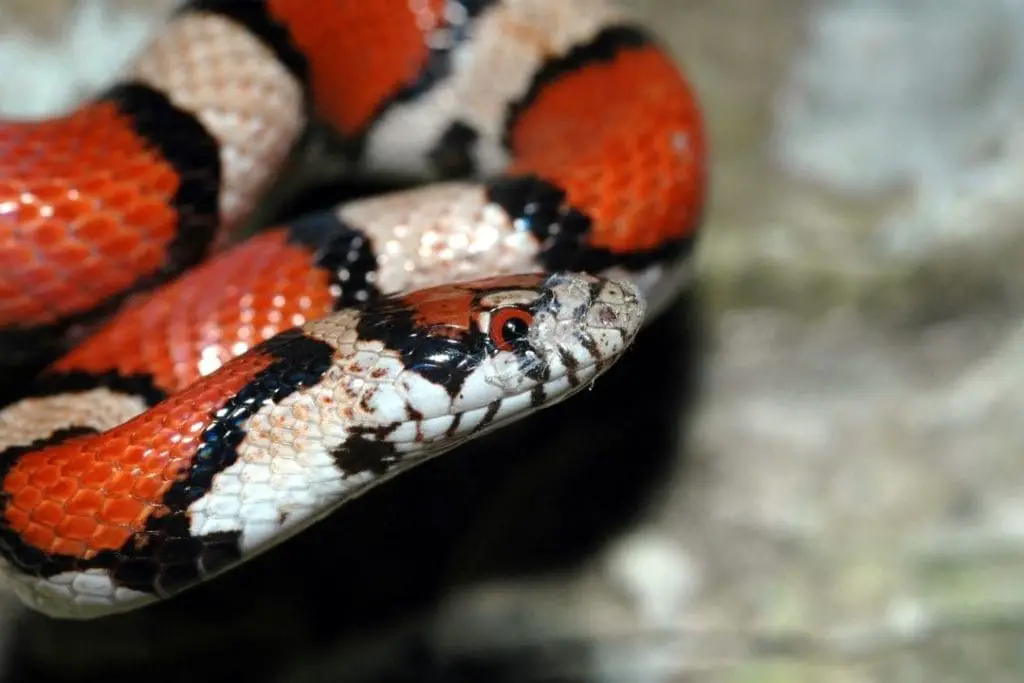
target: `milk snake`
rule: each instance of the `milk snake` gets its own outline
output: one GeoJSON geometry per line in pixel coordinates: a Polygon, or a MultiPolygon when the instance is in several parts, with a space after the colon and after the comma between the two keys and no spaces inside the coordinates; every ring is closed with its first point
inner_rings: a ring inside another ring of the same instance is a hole
{"type": "Polygon", "coordinates": [[[7,582],[27,605],[50,616],[81,619],[130,610],[176,594],[268,549],[367,489],[436,454],[576,393],[619,357],[640,329],[684,284],[706,194],[704,129],[696,100],[682,72],[642,27],[604,0],[193,0],[177,10],[112,86],[74,111],[47,121],[0,121],[0,358],[10,366],[56,351],[62,354],[0,411],[0,557],[7,582]],[[429,181],[427,185],[356,200],[242,236],[259,199],[291,172],[312,132],[327,130],[341,155],[359,177],[429,181]]]}

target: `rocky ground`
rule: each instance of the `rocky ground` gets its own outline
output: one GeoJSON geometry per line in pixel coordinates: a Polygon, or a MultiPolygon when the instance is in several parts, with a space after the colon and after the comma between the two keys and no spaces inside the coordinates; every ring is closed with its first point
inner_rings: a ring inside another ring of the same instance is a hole
{"type": "MultiPolygon", "coordinates": [[[[1019,644],[1024,630],[1024,479],[1021,371],[1024,352],[1020,258],[1024,253],[1024,131],[1019,122],[1024,96],[1024,1],[992,0],[970,4],[874,0],[622,0],[659,33],[686,67],[705,105],[713,153],[713,196],[698,257],[707,348],[700,360],[705,372],[667,480],[642,518],[572,575],[483,583],[450,597],[431,619],[432,648],[441,653],[539,653],[528,680],[652,681],[1011,681],[1024,676],[1019,644]]],[[[141,41],[152,3],[106,0],[107,14],[70,1],[7,2],[0,10],[0,108],[31,116],[67,105],[102,82],[114,63],[141,41]]],[[[291,674],[314,678],[340,669],[341,648],[291,674]]]]}

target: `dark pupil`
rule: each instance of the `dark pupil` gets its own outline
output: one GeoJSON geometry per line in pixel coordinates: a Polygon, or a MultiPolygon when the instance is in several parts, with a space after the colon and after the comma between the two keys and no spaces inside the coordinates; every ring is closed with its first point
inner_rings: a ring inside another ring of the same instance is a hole
{"type": "Polygon", "coordinates": [[[519,317],[511,317],[504,322],[501,332],[503,342],[510,344],[516,343],[526,337],[529,327],[525,320],[519,317]]]}

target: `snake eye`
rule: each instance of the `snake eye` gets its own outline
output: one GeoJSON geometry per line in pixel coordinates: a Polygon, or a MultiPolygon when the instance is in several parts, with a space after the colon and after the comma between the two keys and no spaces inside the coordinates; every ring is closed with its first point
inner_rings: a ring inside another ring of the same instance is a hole
{"type": "Polygon", "coordinates": [[[502,351],[512,351],[517,344],[526,338],[533,320],[533,315],[528,311],[513,307],[506,307],[494,311],[491,316],[489,336],[498,349],[502,351]]]}

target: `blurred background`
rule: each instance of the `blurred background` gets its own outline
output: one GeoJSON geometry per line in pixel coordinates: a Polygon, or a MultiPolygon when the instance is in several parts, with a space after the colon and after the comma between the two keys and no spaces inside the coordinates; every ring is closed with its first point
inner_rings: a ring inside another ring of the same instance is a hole
{"type": "MultiPolygon", "coordinates": [[[[1024,679],[1024,351],[1024,116],[1024,1],[1012,0],[619,0],[670,47],[701,96],[710,133],[712,196],[697,256],[698,284],[592,392],[466,453],[452,454],[337,517],[339,525],[286,545],[260,566],[155,616],[73,625],[45,622],[3,603],[5,680],[104,680],[133,666],[150,680],[235,679],[245,657],[274,658],[244,676],[266,680],[574,681],[660,683],[683,681],[1018,681],[1024,679]],[[254,594],[274,603],[263,612],[252,605],[254,594]],[[445,485],[444,500],[423,497],[445,485]],[[530,438],[554,434],[543,449],[530,438]]],[[[0,113],[31,117],[62,111],[106,84],[174,3],[165,0],[5,0],[0,7],[0,113]]],[[[328,202],[321,192],[292,210],[328,202]]]]}

